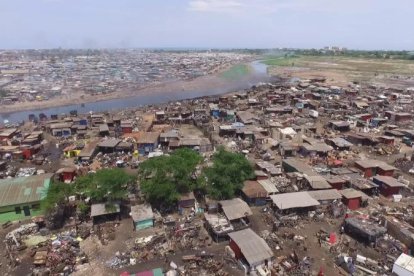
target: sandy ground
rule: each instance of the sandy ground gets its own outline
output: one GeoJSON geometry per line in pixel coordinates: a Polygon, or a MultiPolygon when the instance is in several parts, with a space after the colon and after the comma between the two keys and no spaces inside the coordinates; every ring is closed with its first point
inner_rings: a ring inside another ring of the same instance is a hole
{"type": "Polygon", "coordinates": [[[414,62],[401,60],[386,60],[376,59],[356,58],[303,56],[292,60],[293,66],[269,66],[269,74],[276,75],[282,77],[295,77],[305,79],[316,77],[325,77],[327,85],[334,85],[345,86],[349,83],[355,81],[366,83],[372,83],[384,86],[390,86],[402,88],[406,88],[414,85],[414,62]]]}

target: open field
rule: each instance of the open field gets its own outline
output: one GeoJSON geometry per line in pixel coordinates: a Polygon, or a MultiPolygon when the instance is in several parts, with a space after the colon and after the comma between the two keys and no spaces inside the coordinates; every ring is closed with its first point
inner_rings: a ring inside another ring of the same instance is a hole
{"type": "Polygon", "coordinates": [[[389,85],[406,87],[414,85],[414,62],[407,60],[373,59],[361,58],[342,57],[326,56],[309,56],[287,57],[275,57],[269,56],[262,62],[268,65],[270,74],[277,75],[284,77],[297,77],[301,78],[322,77],[326,77],[329,84],[345,84],[354,81],[368,83],[376,83],[381,85],[390,86],[389,85]]]}

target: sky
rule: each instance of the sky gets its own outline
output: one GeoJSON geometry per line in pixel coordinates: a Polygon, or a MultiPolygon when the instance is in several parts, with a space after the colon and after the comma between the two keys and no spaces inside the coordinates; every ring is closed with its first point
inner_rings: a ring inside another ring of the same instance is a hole
{"type": "Polygon", "coordinates": [[[0,49],[42,48],[163,48],[167,47],[182,48],[319,48],[326,46],[339,46],[354,49],[371,49],[414,50],[414,0],[0,0],[0,49]]]}

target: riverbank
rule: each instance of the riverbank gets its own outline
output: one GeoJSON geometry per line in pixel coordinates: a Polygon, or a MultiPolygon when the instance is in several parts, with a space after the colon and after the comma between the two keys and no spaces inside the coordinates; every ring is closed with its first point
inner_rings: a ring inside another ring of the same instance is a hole
{"type": "MultiPolygon", "coordinates": [[[[86,94],[81,91],[76,91],[66,95],[45,101],[20,102],[15,104],[1,106],[0,114],[14,113],[21,111],[36,111],[56,107],[61,107],[71,105],[78,105],[94,103],[116,99],[126,99],[140,95],[163,94],[171,92],[191,92],[195,90],[217,90],[229,85],[234,87],[234,82],[242,82],[247,78],[249,74],[255,74],[250,64],[243,63],[241,64],[231,64],[211,75],[199,77],[189,81],[182,80],[170,81],[144,87],[132,87],[124,88],[114,92],[106,94],[92,95],[86,94]],[[243,72],[239,72],[241,67],[243,72]],[[244,70],[245,67],[249,69],[244,70]]],[[[170,99],[174,100],[174,95],[172,94],[170,99]]]]}
{"type": "Polygon", "coordinates": [[[212,75],[205,76],[189,81],[173,81],[156,86],[143,89],[132,90],[125,90],[97,97],[82,98],[74,93],[71,98],[63,99],[51,102],[40,102],[36,105],[33,104],[21,105],[15,110],[4,108],[0,111],[0,120],[7,120],[12,123],[27,120],[30,114],[38,115],[42,113],[48,116],[55,114],[69,113],[72,110],[77,110],[80,115],[82,113],[111,111],[137,107],[145,105],[157,104],[207,96],[219,95],[246,89],[260,82],[269,82],[272,78],[267,73],[267,66],[259,62],[251,62],[248,67],[253,68],[243,77],[230,80],[225,78],[219,73],[212,75]]]}

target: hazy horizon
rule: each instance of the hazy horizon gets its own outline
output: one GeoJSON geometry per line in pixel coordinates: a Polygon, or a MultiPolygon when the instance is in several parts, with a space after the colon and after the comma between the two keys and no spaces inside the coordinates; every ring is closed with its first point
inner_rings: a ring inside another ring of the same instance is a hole
{"type": "Polygon", "coordinates": [[[146,1],[120,0],[116,1],[103,0],[0,0],[0,23],[3,27],[0,31],[0,49],[117,49],[155,49],[175,48],[182,49],[229,49],[322,48],[326,46],[336,46],[359,50],[414,50],[414,31],[409,27],[414,25],[414,2],[409,0],[350,0],[346,1],[322,0],[178,0],[164,1],[160,0],[146,1]]]}

